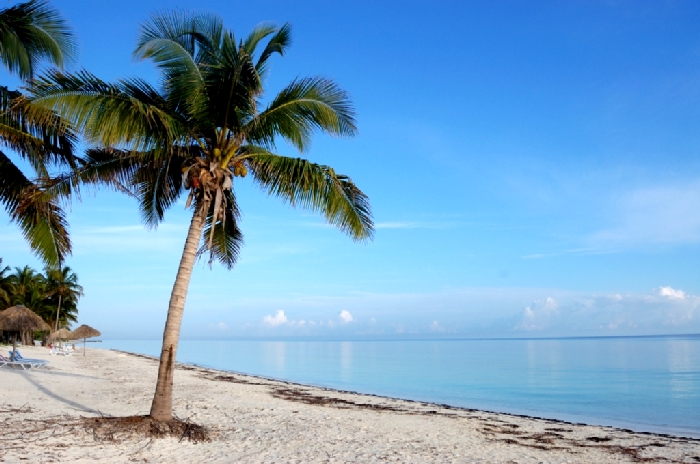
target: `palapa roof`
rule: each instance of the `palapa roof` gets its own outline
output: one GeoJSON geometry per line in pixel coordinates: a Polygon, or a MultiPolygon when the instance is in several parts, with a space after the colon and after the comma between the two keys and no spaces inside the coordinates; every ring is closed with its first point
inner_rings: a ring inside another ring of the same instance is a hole
{"type": "Polygon", "coordinates": [[[16,331],[43,330],[50,331],[51,329],[49,325],[40,317],[35,313],[24,306],[20,305],[8,308],[1,312],[0,313],[0,330],[11,331],[16,331]]]}
{"type": "Polygon", "coordinates": [[[74,338],[72,333],[67,329],[63,328],[59,330],[50,334],[49,337],[51,339],[69,339],[74,338]]]}
{"type": "Polygon", "coordinates": [[[82,325],[72,332],[72,338],[77,339],[89,338],[99,336],[101,335],[101,332],[87,325],[82,325]]]}

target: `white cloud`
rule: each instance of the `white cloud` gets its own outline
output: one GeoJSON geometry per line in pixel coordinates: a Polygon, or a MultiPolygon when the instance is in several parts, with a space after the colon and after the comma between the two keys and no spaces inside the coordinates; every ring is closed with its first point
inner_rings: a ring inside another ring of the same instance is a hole
{"type": "MultiPolygon", "coordinates": [[[[264,308],[246,300],[237,301],[237,306],[251,306],[251,324],[249,330],[242,327],[243,320],[235,323],[224,315],[211,317],[227,321],[229,326],[226,332],[234,335],[246,331],[251,334],[257,330],[261,336],[273,330],[290,334],[323,335],[345,333],[364,335],[401,333],[405,335],[417,332],[437,337],[452,334],[463,334],[468,337],[533,335],[538,336],[645,335],[671,333],[700,333],[700,295],[692,289],[657,285],[645,292],[625,293],[615,291],[607,292],[578,292],[552,289],[512,288],[452,289],[441,293],[383,294],[358,293],[340,297],[291,297],[266,299],[264,308]]],[[[208,319],[204,328],[212,321],[208,319]]]]}
{"type": "Polygon", "coordinates": [[[349,311],[345,310],[342,310],[338,316],[343,323],[348,323],[353,321],[354,319],[352,315],[349,311]]]}
{"type": "Polygon", "coordinates": [[[661,287],[648,294],[598,294],[582,294],[561,302],[550,298],[540,301],[536,301],[524,308],[517,318],[514,331],[532,331],[575,334],[604,333],[625,334],[685,333],[700,329],[700,297],[669,287],[661,287]]]}
{"type": "Polygon", "coordinates": [[[266,315],[263,319],[263,323],[270,326],[275,327],[284,324],[288,322],[287,318],[285,315],[283,310],[278,310],[274,316],[266,315]]]}
{"type": "Polygon", "coordinates": [[[446,332],[446,329],[439,324],[437,320],[435,320],[431,323],[430,327],[430,331],[433,332],[442,333],[446,332]]]}
{"type": "Polygon", "coordinates": [[[546,328],[550,325],[550,320],[559,313],[557,301],[553,297],[548,297],[543,301],[535,301],[530,305],[524,308],[520,322],[515,328],[518,330],[527,330],[525,331],[540,330],[546,328]]]}
{"type": "Polygon", "coordinates": [[[681,290],[676,290],[669,286],[665,287],[659,287],[659,295],[664,296],[675,299],[684,299],[686,296],[685,292],[681,290]]]}

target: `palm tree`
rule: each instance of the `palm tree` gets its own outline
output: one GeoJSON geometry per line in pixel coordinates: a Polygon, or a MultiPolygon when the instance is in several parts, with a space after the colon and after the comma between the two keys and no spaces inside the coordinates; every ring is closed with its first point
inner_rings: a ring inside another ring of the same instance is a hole
{"type": "MultiPolygon", "coordinates": [[[[11,304],[24,306],[31,310],[44,319],[50,307],[49,302],[46,298],[46,281],[43,275],[37,272],[28,265],[23,268],[16,267],[14,272],[8,276],[11,286],[11,304]]],[[[20,334],[23,344],[27,344],[33,338],[27,331],[20,334]]]]}
{"type": "MultiPolygon", "coordinates": [[[[55,332],[60,329],[59,323],[60,319],[62,302],[65,306],[65,309],[76,309],[77,300],[83,295],[83,287],[78,284],[77,275],[67,266],[60,269],[54,269],[47,267],[45,270],[45,279],[46,283],[45,290],[46,297],[51,301],[56,301],[55,332]]],[[[72,311],[64,311],[64,317],[67,323],[70,318],[72,311]]]]}
{"type": "Polygon", "coordinates": [[[10,266],[2,266],[2,258],[0,258],[0,308],[3,310],[12,305],[12,284],[11,279],[8,273],[10,270],[10,266]]]}
{"type": "MultiPolygon", "coordinates": [[[[370,239],[374,231],[368,199],[347,176],[339,175],[330,167],[272,153],[279,136],[304,152],[315,129],[338,137],[355,135],[354,111],[346,93],[330,80],[318,77],[296,79],[264,105],[263,84],[271,55],[283,55],[290,42],[291,27],[258,26],[244,40],[237,40],[231,30],[225,28],[219,16],[173,12],[153,16],[143,27],[134,56],[153,60],[163,73],[161,89],[135,77],[108,84],[86,71],[70,74],[54,70],[34,82],[31,101],[63,116],[97,146],[87,154],[88,163],[78,177],[81,182],[106,182],[119,189],[126,189],[138,197],[143,220],[151,228],[161,223],[165,212],[185,192],[192,218],[170,300],[164,333],[157,383],[150,416],[159,421],[171,421],[173,371],[185,301],[194,263],[198,255],[208,254],[210,263],[215,257],[229,270],[236,262],[243,239],[238,224],[239,212],[233,184],[250,173],[254,181],[269,193],[290,203],[321,212],[329,222],[357,240],[370,239]]],[[[67,176],[53,188],[68,193],[76,184],[76,176],[67,176]]]]}
{"type": "MultiPolygon", "coordinates": [[[[37,177],[33,181],[25,175],[6,153],[0,150],[0,201],[13,221],[18,223],[32,250],[46,263],[56,265],[62,262],[71,249],[64,213],[55,199],[45,195],[41,188],[49,181],[49,173],[52,168],[63,167],[76,168],[79,159],[72,154],[76,136],[52,113],[30,108],[30,104],[19,92],[0,86],[0,144],[13,151],[32,166],[37,177]]],[[[32,78],[41,62],[46,60],[58,67],[73,59],[76,49],[71,31],[58,12],[42,0],[33,0],[0,10],[0,59],[8,71],[17,74],[23,81],[32,78]]]]}
{"type": "Polygon", "coordinates": [[[44,291],[45,287],[45,279],[42,274],[37,272],[29,266],[25,266],[22,268],[16,267],[14,273],[8,277],[12,286],[11,299],[11,304],[16,305],[22,305],[30,308],[38,306],[32,303],[32,301],[38,301],[36,295],[40,295],[42,299],[45,295],[44,291]]]}

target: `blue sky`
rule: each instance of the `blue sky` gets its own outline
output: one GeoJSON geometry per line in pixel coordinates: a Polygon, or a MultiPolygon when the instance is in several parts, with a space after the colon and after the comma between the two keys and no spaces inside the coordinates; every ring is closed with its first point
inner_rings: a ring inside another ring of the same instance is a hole
{"type": "MultiPolygon", "coordinates": [[[[601,1],[597,2],[274,2],[200,1],[195,8],[218,13],[242,37],[258,22],[293,23],[293,44],[287,56],[275,60],[267,84],[271,96],[295,76],[320,75],[331,77],[351,94],[358,113],[359,136],[351,140],[318,136],[306,157],[349,175],[371,198],[377,229],[373,243],[356,244],[307,211],[295,210],[262,193],[247,180],[236,186],[242,210],[246,246],[234,271],[198,264],[191,284],[182,331],[184,337],[431,337],[552,336],[696,333],[700,331],[700,95],[700,5],[694,2],[601,1]]],[[[68,264],[76,271],[85,290],[79,322],[97,326],[109,338],[160,336],[189,218],[183,204],[173,208],[158,231],[147,231],[140,223],[136,203],[112,192],[87,192],[69,213],[75,251],[68,264]]],[[[107,80],[137,75],[157,83],[158,75],[150,63],[134,63],[131,58],[140,22],[162,8],[194,8],[187,2],[128,1],[114,2],[54,1],[76,31],[81,50],[78,64],[107,80]]],[[[0,253],[6,264],[40,266],[21,239],[19,231],[2,212],[0,219],[0,253]]],[[[278,152],[295,156],[294,149],[281,145],[278,152]]]]}

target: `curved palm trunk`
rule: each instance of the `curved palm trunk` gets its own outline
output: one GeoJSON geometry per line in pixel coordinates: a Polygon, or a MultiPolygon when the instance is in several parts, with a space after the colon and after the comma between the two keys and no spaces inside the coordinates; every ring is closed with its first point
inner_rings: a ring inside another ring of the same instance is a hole
{"type": "Polygon", "coordinates": [[[179,268],[171,295],[166,323],[163,338],[163,342],[160,359],[156,389],[150,413],[151,417],[159,421],[172,421],[172,391],[174,367],[183,313],[189,284],[205,220],[202,211],[207,211],[208,203],[194,213],[190,226],[179,268]]]}
{"type": "Polygon", "coordinates": [[[59,297],[57,309],[57,313],[55,327],[55,331],[58,331],[59,329],[59,323],[60,311],[62,299],[62,295],[59,295],[59,297]]]}

